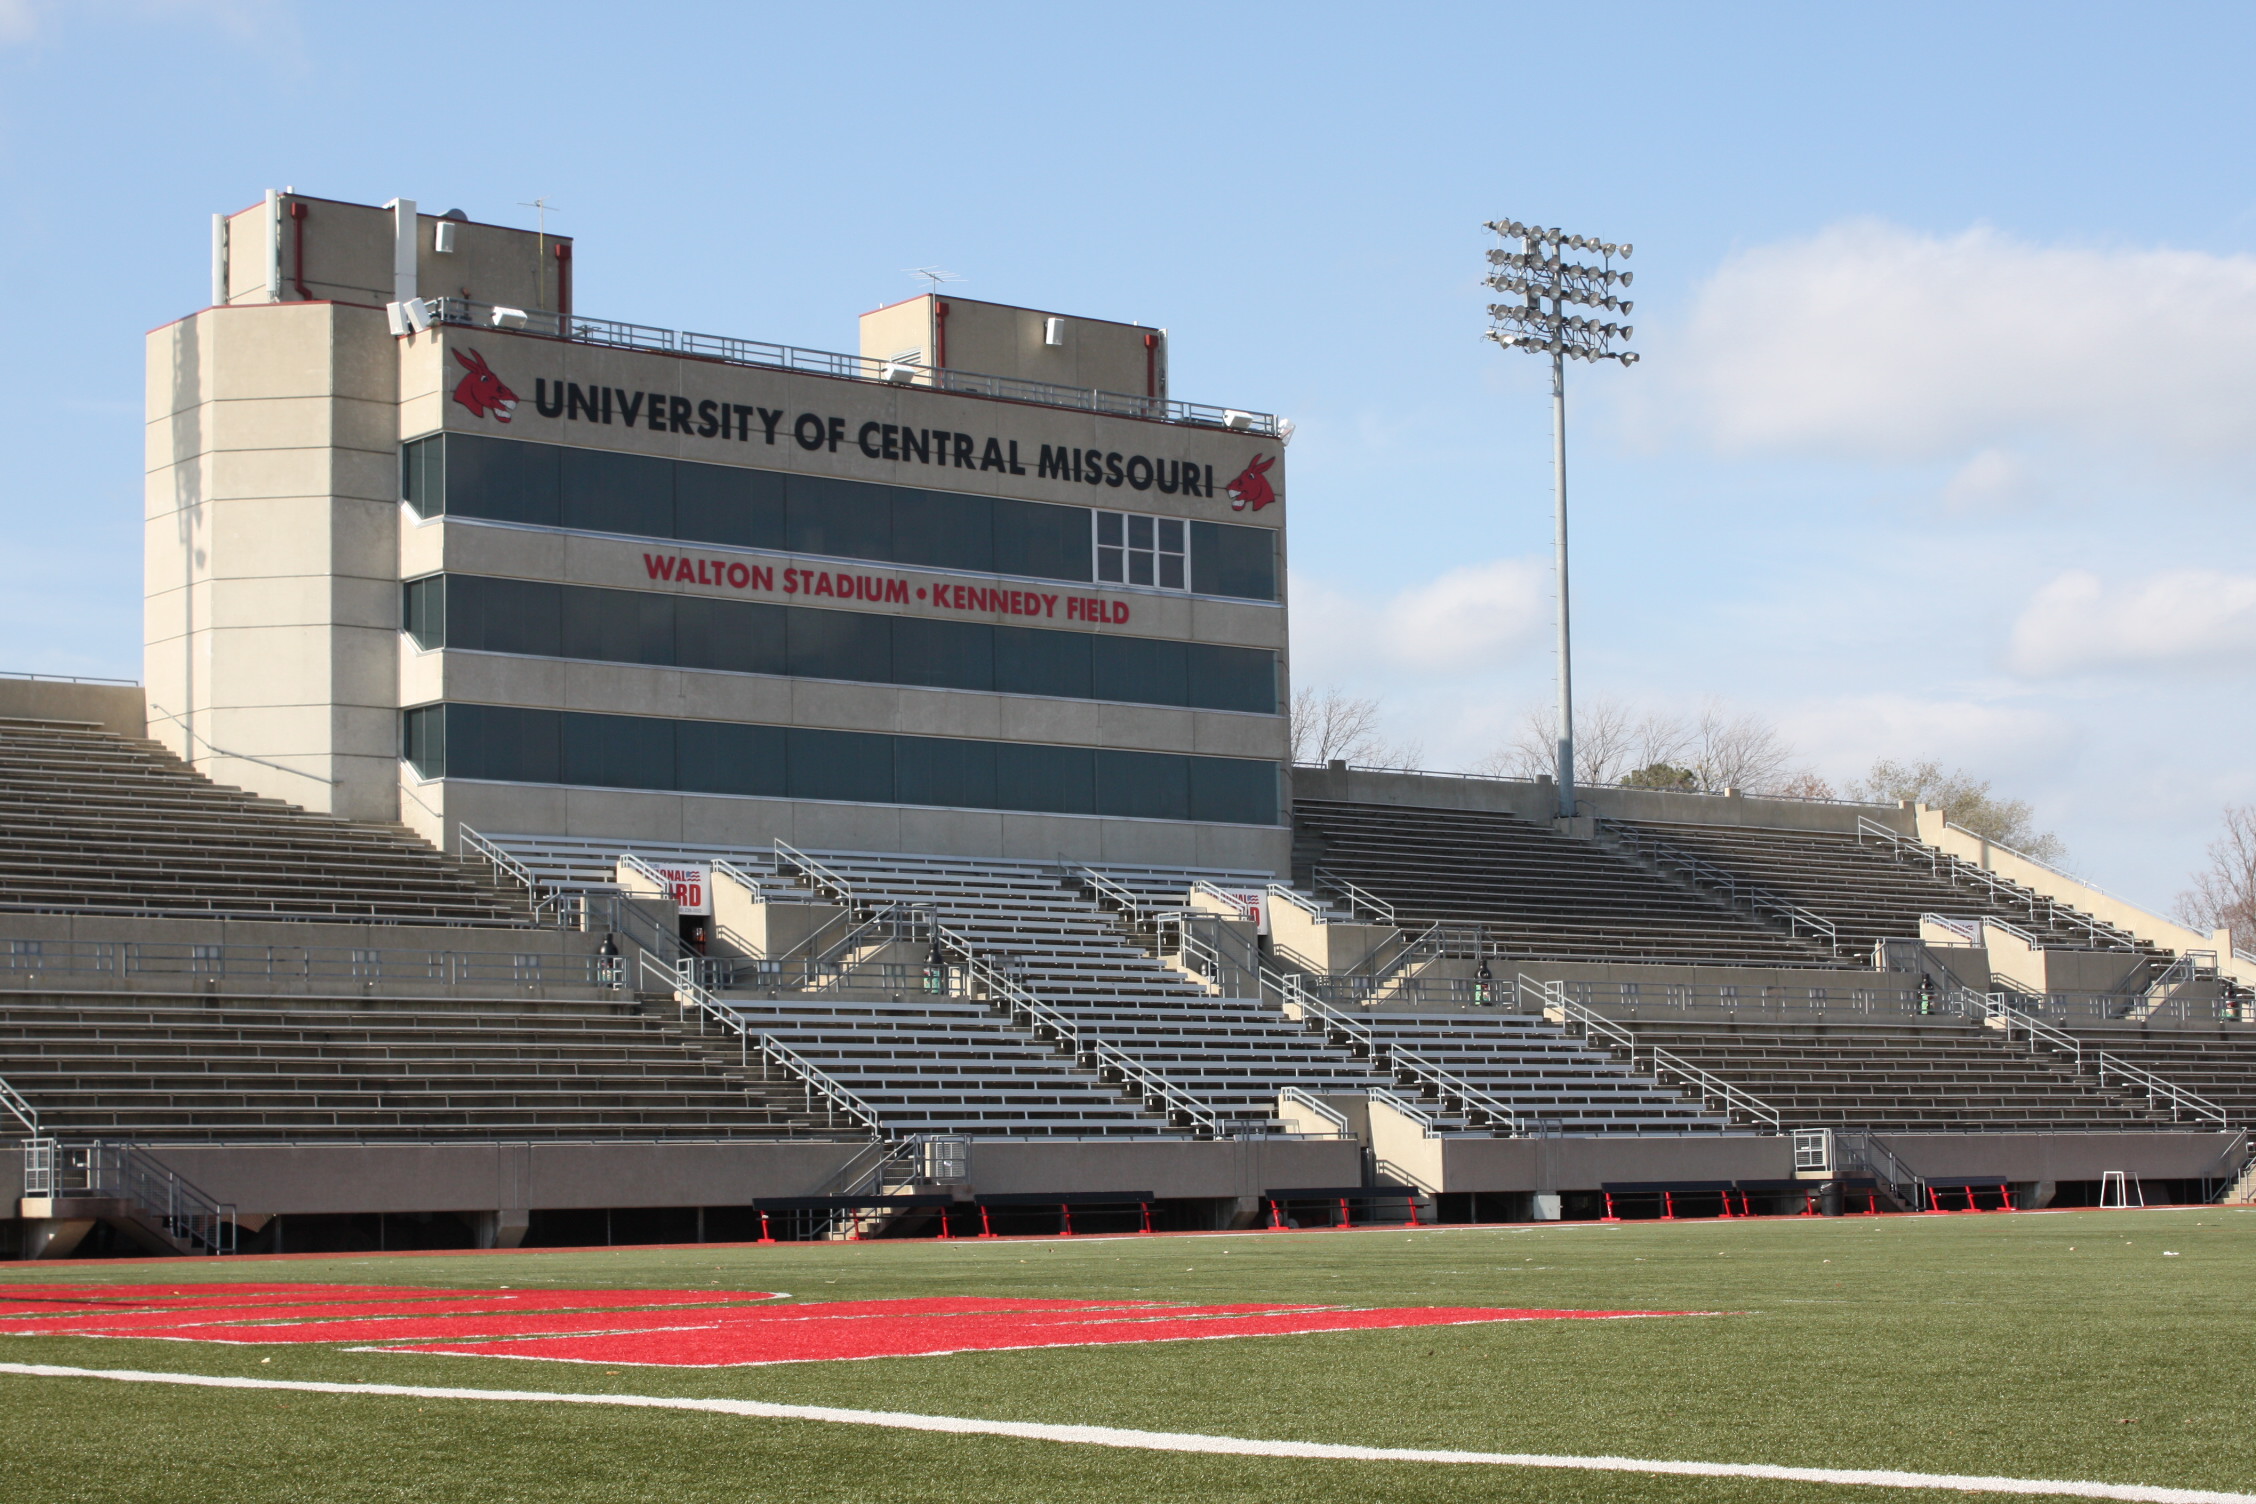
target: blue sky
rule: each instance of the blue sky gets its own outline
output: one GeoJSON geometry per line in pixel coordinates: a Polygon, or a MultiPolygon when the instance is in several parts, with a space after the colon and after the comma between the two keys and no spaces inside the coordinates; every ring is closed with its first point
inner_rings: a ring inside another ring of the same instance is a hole
{"type": "Polygon", "coordinates": [[[1279,411],[1299,424],[1290,459],[1298,678],[1382,697],[1392,734],[1439,767],[1473,765],[1549,695],[1549,424],[1540,363],[1482,344],[1481,221],[1509,214],[1636,243],[1639,367],[1572,373],[1578,692],[1639,708],[1725,707],[1774,719],[1810,769],[1841,783],[1882,755],[1961,764],[2035,804],[2079,871],[2159,908],[2199,860],[2224,803],[2254,799],[2256,551],[2246,528],[2256,447],[2256,205],[2246,164],[2256,12],[2233,6],[1153,6],[299,5],[238,0],[0,0],[0,259],[11,295],[0,381],[8,549],[0,557],[0,668],[137,676],[141,335],[207,297],[208,216],[280,187],[376,203],[395,195],[526,225],[541,194],[576,241],[577,303],[591,315],[848,349],[857,312],[913,290],[904,267],[951,267],[965,295],[1168,325],[1177,395],[1279,411]]]}

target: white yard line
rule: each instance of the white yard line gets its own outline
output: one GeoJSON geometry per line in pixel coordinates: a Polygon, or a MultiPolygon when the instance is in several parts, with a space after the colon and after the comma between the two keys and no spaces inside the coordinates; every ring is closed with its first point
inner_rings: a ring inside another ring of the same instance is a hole
{"type": "Polygon", "coordinates": [[[760,1418],[850,1424],[911,1431],[988,1436],[1152,1451],[1322,1460],[1461,1464],[1702,1477],[1750,1478],[1817,1484],[1949,1490],[1972,1493],[2135,1501],[2139,1504],[2256,1504],[2256,1494],[2129,1484],[1827,1468],[1360,1446],[954,1417],[740,1400],[284,1380],[0,1362],[0,1374],[218,1388],[501,1402],[546,1402],[715,1413],[760,1418]]]}

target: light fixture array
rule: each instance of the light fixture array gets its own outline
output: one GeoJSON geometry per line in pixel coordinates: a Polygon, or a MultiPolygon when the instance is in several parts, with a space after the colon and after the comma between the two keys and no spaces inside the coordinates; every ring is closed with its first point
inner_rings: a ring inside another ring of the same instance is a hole
{"type": "Polygon", "coordinates": [[[1634,273],[1613,268],[1612,260],[1630,258],[1633,247],[1508,220],[1490,222],[1486,227],[1508,243],[1487,251],[1491,271],[1484,284],[1495,291],[1516,295],[1524,301],[1489,304],[1492,323],[1486,337],[1506,348],[1590,361],[1612,359],[1631,366],[1640,358],[1633,350],[1612,348],[1615,342],[1632,339],[1635,327],[1567,311],[1571,305],[1628,315],[1634,302],[1619,295],[1632,284],[1634,273]],[[1596,253],[1600,265],[1564,260],[1566,252],[1596,253]]]}

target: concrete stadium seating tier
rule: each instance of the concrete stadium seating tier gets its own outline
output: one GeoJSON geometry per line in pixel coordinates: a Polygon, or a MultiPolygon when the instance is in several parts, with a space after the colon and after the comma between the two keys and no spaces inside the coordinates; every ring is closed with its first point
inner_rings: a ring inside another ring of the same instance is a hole
{"type": "Polygon", "coordinates": [[[1862,841],[1854,832],[1776,829],[1742,825],[1624,822],[1779,894],[1835,923],[1844,949],[1868,955],[1880,939],[1918,939],[1922,914],[1932,913],[1963,920],[1998,919],[2035,933],[2042,942],[2064,948],[2159,952],[2081,916],[2083,923],[2061,918],[2051,903],[2015,904],[1987,889],[1954,883],[1928,866],[1905,860],[1884,842],[1862,841]]]}
{"type": "Polygon", "coordinates": [[[1403,923],[1478,922],[1507,957],[1583,961],[1638,961],[1775,966],[1836,964],[1831,952],[1737,913],[1704,892],[1667,878],[1603,846],[1551,831],[1505,811],[1301,799],[1293,805],[1296,880],[1309,887],[1318,868],[1345,879],[1393,906],[1403,923]]]}
{"type": "Polygon", "coordinates": [[[508,926],[526,922],[524,907],[404,830],[354,823],[212,783],[156,744],[77,723],[0,719],[0,909],[40,912],[220,916],[508,926]]]}
{"type": "Polygon", "coordinates": [[[30,993],[0,996],[0,1074],[38,1110],[43,1131],[52,1136],[162,1142],[587,1138],[850,1136],[791,1079],[710,1050],[661,1011],[645,1014],[631,1001],[497,1002],[456,998],[296,998],[269,1000],[30,993]]]}
{"type": "Polygon", "coordinates": [[[1898,1132],[1992,1133],[2164,1129],[2172,1126],[2168,1112],[2150,1109],[2144,1100],[2103,1090],[2062,1062],[2009,1043],[1994,1031],[1973,1024],[1719,1023],[1659,1024],[1641,1021],[1633,1032],[1640,1048],[1658,1048],[1737,1087],[1777,1110],[1786,1128],[1840,1127],[1898,1132]]]}

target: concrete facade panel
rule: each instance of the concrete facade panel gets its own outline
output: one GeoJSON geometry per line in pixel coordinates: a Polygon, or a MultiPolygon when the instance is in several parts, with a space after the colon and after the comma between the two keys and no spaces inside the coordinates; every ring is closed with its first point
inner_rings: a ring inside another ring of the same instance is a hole
{"type": "Polygon", "coordinates": [[[275,397],[288,398],[334,391],[335,350],[332,311],[326,304],[297,303],[253,305],[211,312],[208,344],[215,356],[208,392],[211,400],[224,402],[275,397]]]}

